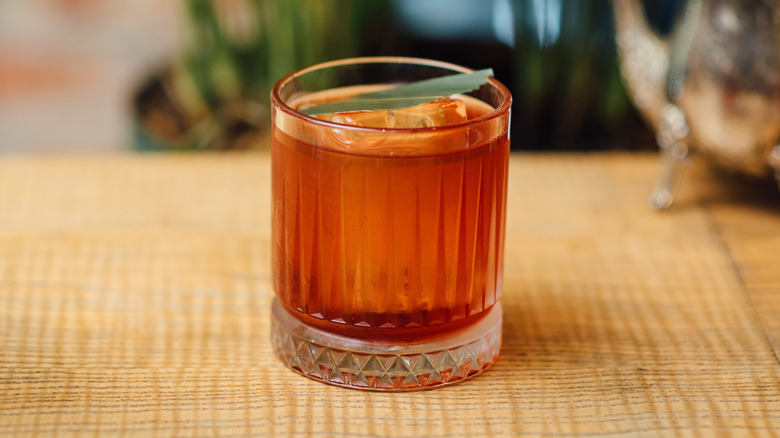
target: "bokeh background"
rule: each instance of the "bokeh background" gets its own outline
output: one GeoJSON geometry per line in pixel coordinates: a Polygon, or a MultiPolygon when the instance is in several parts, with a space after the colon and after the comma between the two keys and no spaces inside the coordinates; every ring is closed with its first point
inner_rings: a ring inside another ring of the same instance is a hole
{"type": "MultiPolygon", "coordinates": [[[[497,76],[514,94],[512,150],[556,150],[655,149],[652,136],[628,101],[617,65],[610,0],[134,0],[0,0],[0,154],[37,153],[109,153],[121,151],[241,149],[267,147],[269,87],[284,74],[316,62],[350,56],[399,55],[441,59],[474,68],[493,68],[497,76]]],[[[671,32],[682,0],[645,1],[647,16],[660,33],[671,32]]]]}

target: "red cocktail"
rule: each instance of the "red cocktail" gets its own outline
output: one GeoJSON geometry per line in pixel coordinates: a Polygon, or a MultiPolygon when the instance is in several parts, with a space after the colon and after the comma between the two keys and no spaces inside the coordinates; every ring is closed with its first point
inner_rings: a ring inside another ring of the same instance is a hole
{"type": "Polygon", "coordinates": [[[473,92],[403,109],[353,112],[306,116],[299,109],[406,82],[470,71],[463,68],[438,62],[412,59],[372,58],[337,61],[303,70],[281,80],[273,90],[272,176],[273,206],[273,283],[278,300],[274,305],[274,349],[286,364],[303,374],[335,384],[371,389],[409,389],[450,383],[482,371],[496,360],[500,347],[501,312],[498,300],[501,291],[511,96],[504,86],[492,79],[473,92]]]}

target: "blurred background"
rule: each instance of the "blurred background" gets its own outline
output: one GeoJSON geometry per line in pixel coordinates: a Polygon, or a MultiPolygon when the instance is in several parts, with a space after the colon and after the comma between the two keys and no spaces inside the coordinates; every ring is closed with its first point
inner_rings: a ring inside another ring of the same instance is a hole
{"type": "MultiPolygon", "coordinates": [[[[129,150],[219,150],[267,148],[269,89],[278,78],[294,70],[320,61],[353,56],[398,55],[439,59],[474,68],[492,68],[513,93],[512,150],[553,150],[656,149],[653,137],[630,104],[622,84],[616,58],[611,4],[610,0],[136,0],[6,0],[0,2],[0,154],[37,153],[107,153],[129,150]]],[[[670,33],[682,0],[645,1],[646,14],[660,33],[670,33]]]]}

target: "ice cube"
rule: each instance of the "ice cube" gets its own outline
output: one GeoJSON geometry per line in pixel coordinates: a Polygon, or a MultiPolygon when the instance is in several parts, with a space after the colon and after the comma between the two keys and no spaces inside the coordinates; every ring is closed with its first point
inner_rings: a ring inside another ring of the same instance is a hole
{"type": "MultiPolygon", "coordinates": [[[[319,136],[323,131],[315,128],[310,140],[313,144],[324,145],[329,149],[382,156],[409,156],[444,153],[464,149],[467,144],[467,130],[456,130],[451,132],[433,131],[414,132],[389,136],[380,131],[353,130],[345,127],[344,129],[326,129],[327,136],[325,141],[319,136]]],[[[467,121],[467,106],[463,100],[446,98],[412,107],[394,110],[341,112],[330,114],[317,114],[312,117],[349,126],[377,128],[413,128],[436,127],[461,123],[467,121]]]]}
{"type": "Polygon", "coordinates": [[[397,110],[365,111],[357,111],[328,114],[320,114],[315,117],[336,123],[353,126],[377,128],[417,128],[443,126],[465,122],[467,118],[466,104],[461,100],[449,98],[443,98],[435,101],[397,110]]]}
{"type": "Polygon", "coordinates": [[[394,115],[394,128],[411,128],[430,127],[450,125],[465,122],[467,119],[467,112],[465,103],[462,100],[447,98],[408,108],[393,111],[394,115]]]}

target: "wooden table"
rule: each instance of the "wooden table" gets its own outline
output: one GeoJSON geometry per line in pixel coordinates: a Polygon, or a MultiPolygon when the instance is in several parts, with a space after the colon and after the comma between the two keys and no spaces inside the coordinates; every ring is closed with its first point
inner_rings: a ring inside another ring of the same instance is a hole
{"type": "Polygon", "coordinates": [[[489,373],[455,386],[424,392],[384,394],[345,390],[305,379],[284,368],[273,356],[269,344],[270,265],[269,156],[264,154],[33,158],[0,159],[0,436],[285,436],[400,436],[433,437],[503,435],[598,436],[780,436],[780,195],[773,184],[718,182],[719,176],[698,170],[689,173],[674,209],[661,213],[647,209],[646,199],[657,174],[657,157],[651,154],[513,155],[511,166],[504,292],[504,346],[500,361],[489,373]]]}

